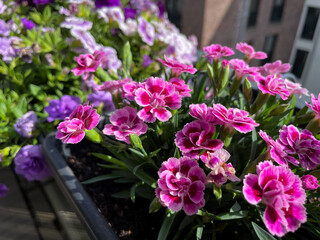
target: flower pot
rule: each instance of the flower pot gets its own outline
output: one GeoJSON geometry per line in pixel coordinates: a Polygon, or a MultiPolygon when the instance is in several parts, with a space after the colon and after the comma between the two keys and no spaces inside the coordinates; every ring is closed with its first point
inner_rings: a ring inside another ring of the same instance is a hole
{"type": "Polygon", "coordinates": [[[73,207],[76,213],[86,229],[91,239],[104,239],[113,240],[118,239],[115,233],[112,229],[107,221],[96,206],[83,188],[81,184],[67,164],[62,153],[63,153],[63,149],[61,141],[55,139],[55,133],[52,133],[47,136],[42,145],[45,156],[48,163],[52,171],[54,177],[57,183],[61,189],[70,201],[70,203],[73,207]]]}

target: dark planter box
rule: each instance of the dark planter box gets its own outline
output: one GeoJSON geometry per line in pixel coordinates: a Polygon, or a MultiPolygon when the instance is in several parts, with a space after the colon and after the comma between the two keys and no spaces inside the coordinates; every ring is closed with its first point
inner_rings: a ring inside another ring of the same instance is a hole
{"type": "Polygon", "coordinates": [[[43,147],[44,154],[53,174],[53,176],[64,194],[69,200],[80,220],[83,224],[87,231],[91,239],[103,240],[107,239],[110,240],[114,240],[119,239],[114,232],[104,217],[83,188],[81,184],[75,176],[72,171],[66,163],[63,152],[63,145],[60,140],[55,139],[55,133],[50,133],[45,139],[42,145],[43,147]]]}

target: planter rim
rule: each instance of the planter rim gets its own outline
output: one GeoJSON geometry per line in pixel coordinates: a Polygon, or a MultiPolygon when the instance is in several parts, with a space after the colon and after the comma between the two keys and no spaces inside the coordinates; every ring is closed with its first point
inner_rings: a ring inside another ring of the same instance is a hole
{"type": "Polygon", "coordinates": [[[112,228],[91,199],[78,180],[71,169],[67,164],[61,152],[58,148],[59,144],[61,147],[63,143],[55,138],[56,132],[48,134],[42,144],[43,151],[47,162],[49,165],[52,172],[54,178],[59,186],[70,201],[76,213],[80,219],[87,231],[89,236],[91,239],[102,240],[108,239],[109,240],[119,240],[112,228]]]}

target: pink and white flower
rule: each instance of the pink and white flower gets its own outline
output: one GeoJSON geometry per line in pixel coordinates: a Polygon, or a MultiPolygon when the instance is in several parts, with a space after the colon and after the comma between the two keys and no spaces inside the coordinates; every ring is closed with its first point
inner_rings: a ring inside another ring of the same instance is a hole
{"type": "Polygon", "coordinates": [[[283,72],[284,73],[285,73],[289,71],[291,67],[292,66],[288,63],[284,63],[283,65],[281,60],[278,60],[272,63],[267,63],[263,66],[257,68],[259,68],[259,72],[261,75],[265,77],[269,75],[276,75],[279,77],[281,77],[283,72]]]}
{"type": "Polygon", "coordinates": [[[260,125],[251,118],[249,117],[249,113],[246,111],[235,108],[231,108],[227,109],[227,108],[220,104],[214,104],[213,107],[213,112],[212,112],[215,117],[219,119],[224,126],[229,128],[233,128],[242,133],[252,132],[251,131],[256,127],[260,125]]]}
{"type": "Polygon", "coordinates": [[[311,93],[312,106],[310,103],[306,102],[306,105],[316,113],[316,117],[319,118],[320,118],[320,94],[319,92],[318,99],[312,94],[311,93]]]}
{"type": "Polygon", "coordinates": [[[209,46],[203,48],[203,50],[205,53],[204,57],[206,57],[214,60],[215,61],[220,60],[222,56],[223,57],[229,56],[234,54],[234,52],[231,48],[224,46],[219,45],[221,44],[213,44],[209,46]]]}
{"type": "Polygon", "coordinates": [[[172,69],[172,75],[175,76],[181,76],[179,75],[183,72],[187,72],[191,74],[193,74],[198,70],[192,66],[194,65],[189,65],[181,63],[174,59],[167,58],[165,54],[164,57],[165,60],[163,60],[159,58],[158,61],[162,63],[163,65],[168,67],[172,69]]]}
{"type": "Polygon", "coordinates": [[[204,103],[200,104],[193,104],[189,105],[189,114],[193,117],[199,120],[214,124],[220,124],[221,122],[213,113],[213,107],[206,107],[208,106],[204,103]]]}
{"type": "Polygon", "coordinates": [[[74,58],[76,60],[78,65],[77,66],[76,68],[72,69],[72,72],[77,76],[84,74],[84,73],[95,72],[98,67],[99,67],[101,60],[102,59],[104,55],[103,52],[99,51],[96,51],[92,54],[94,55],[88,54],[84,54],[74,58]]]}
{"type": "Polygon", "coordinates": [[[267,54],[265,52],[259,51],[256,52],[252,46],[246,43],[245,43],[239,42],[241,43],[237,43],[236,48],[238,50],[243,53],[248,60],[255,59],[263,59],[267,58],[267,54]]]}
{"type": "Polygon", "coordinates": [[[204,195],[206,176],[202,168],[200,168],[197,161],[186,157],[178,158],[170,158],[166,161],[162,163],[160,170],[158,172],[159,179],[158,180],[158,186],[156,189],[156,195],[162,205],[167,207],[171,210],[176,212],[182,209],[188,215],[192,215],[197,213],[199,209],[205,205],[204,195]]]}
{"type": "Polygon", "coordinates": [[[201,159],[205,160],[207,158],[208,152],[213,152],[223,147],[223,142],[219,139],[211,139],[215,132],[215,128],[213,125],[203,121],[197,120],[185,125],[182,130],[178,131],[176,135],[175,142],[176,145],[184,155],[193,158],[198,159],[201,152],[204,150],[206,151],[201,155],[201,159]]]}
{"type": "Polygon", "coordinates": [[[251,75],[258,75],[258,68],[254,67],[250,67],[244,60],[240,59],[231,59],[229,62],[229,64],[230,68],[234,70],[236,78],[241,79],[246,75],[248,74],[251,75]]]}
{"type": "Polygon", "coordinates": [[[122,89],[123,85],[132,81],[131,79],[125,79],[121,80],[115,80],[107,81],[97,87],[96,88],[97,91],[107,91],[111,93],[112,94],[120,92],[122,89]]]}
{"type": "Polygon", "coordinates": [[[111,115],[110,120],[111,124],[107,124],[104,126],[103,133],[107,135],[113,135],[115,136],[117,140],[123,141],[129,144],[130,144],[129,135],[132,134],[136,134],[139,136],[142,134],[146,133],[148,127],[137,115],[137,110],[134,108],[127,106],[123,108],[118,110],[117,110],[111,115]]]}
{"type": "Polygon", "coordinates": [[[157,119],[164,122],[169,120],[172,115],[170,111],[166,109],[168,108],[172,110],[180,109],[181,105],[181,96],[176,92],[173,84],[169,83],[162,79],[157,77],[150,77],[142,84],[139,87],[135,92],[135,100],[137,104],[144,108],[138,112],[138,116],[145,122],[155,122],[157,119]]]}
{"type": "Polygon", "coordinates": [[[302,88],[301,84],[299,83],[295,83],[287,79],[284,79],[283,83],[284,83],[286,88],[290,91],[290,95],[298,94],[300,98],[302,94],[306,96],[309,96],[308,91],[306,88],[302,88]]]}
{"type": "Polygon", "coordinates": [[[318,179],[314,176],[310,175],[305,175],[301,177],[302,185],[305,190],[314,190],[318,189],[319,185],[318,183],[318,179]]]}
{"type": "Polygon", "coordinates": [[[284,81],[284,79],[279,78],[275,75],[270,75],[266,77],[258,76],[257,76],[254,78],[257,83],[258,88],[262,91],[263,94],[279,95],[283,100],[287,100],[290,95],[292,94],[291,90],[287,88],[286,84],[284,81]]]}
{"type": "Polygon", "coordinates": [[[178,78],[171,78],[169,81],[169,83],[173,84],[175,88],[175,91],[178,92],[181,97],[191,97],[191,96],[190,92],[192,91],[189,87],[185,82],[185,81],[178,78]]]}
{"type": "Polygon", "coordinates": [[[287,233],[296,231],[300,226],[303,223],[307,221],[307,215],[305,207],[303,205],[306,200],[306,193],[302,187],[302,183],[299,176],[295,175],[290,169],[283,166],[275,166],[270,162],[262,162],[257,167],[257,174],[249,174],[245,176],[243,190],[244,197],[250,204],[255,205],[263,203],[267,206],[263,216],[265,225],[271,234],[281,237],[287,233]]]}

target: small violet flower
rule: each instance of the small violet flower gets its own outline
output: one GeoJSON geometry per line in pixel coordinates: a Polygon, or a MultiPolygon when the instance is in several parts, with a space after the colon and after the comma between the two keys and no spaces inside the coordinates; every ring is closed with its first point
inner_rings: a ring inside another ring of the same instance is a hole
{"type": "Polygon", "coordinates": [[[65,95],[60,98],[62,99],[54,99],[49,101],[49,106],[48,106],[43,109],[50,115],[47,117],[47,121],[50,122],[54,121],[55,119],[62,120],[69,116],[76,107],[81,103],[81,99],[78,97],[66,95],[65,95]]]}
{"type": "Polygon", "coordinates": [[[100,116],[95,109],[92,109],[92,106],[84,104],[86,105],[80,105],[73,111],[69,117],[65,118],[66,119],[57,126],[58,131],[56,135],[56,138],[61,140],[63,143],[67,143],[74,144],[80,142],[84,138],[85,134],[85,130],[90,130],[96,127],[100,120],[100,116]]]}
{"type": "Polygon", "coordinates": [[[14,159],[15,167],[15,172],[20,175],[22,175],[29,181],[37,180],[41,180],[51,176],[51,172],[46,162],[43,154],[41,145],[26,145],[19,150],[14,159]]]}
{"type": "Polygon", "coordinates": [[[269,161],[261,162],[257,167],[257,174],[249,174],[245,176],[243,190],[244,197],[250,204],[255,205],[263,203],[267,206],[263,216],[265,225],[271,234],[281,237],[287,233],[296,231],[300,226],[303,223],[307,221],[307,215],[305,207],[303,205],[306,200],[306,193],[302,187],[302,183],[299,177],[293,173],[290,169],[284,166],[275,166],[269,161]]]}
{"type": "Polygon", "coordinates": [[[0,197],[5,197],[6,196],[9,189],[8,188],[5,184],[0,183],[0,197]]]}
{"type": "Polygon", "coordinates": [[[200,120],[196,120],[185,125],[182,130],[178,131],[176,135],[175,142],[176,145],[184,155],[195,159],[199,159],[199,154],[204,150],[206,151],[200,156],[203,161],[205,161],[209,152],[213,152],[223,147],[223,142],[219,139],[211,139],[215,132],[215,128],[214,125],[208,123],[200,120]]]}
{"type": "Polygon", "coordinates": [[[115,107],[112,100],[112,95],[108,92],[101,91],[97,91],[92,93],[87,96],[87,100],[95,107],[99,107],[101,103],[103,106],[103,110],[106,112],[110,112],[114,110],[115,108],[115,107]]]}
{"type": "Polygon", "coordinates": [[[95,0],[95,4],[96,8],[109,7],[119,6],[121,5],[121,1],[119,0],[95,0]]]}
{"type": "Polygon", "coordinates": [[[21,20],[22,24],[23,22],[24,28],[29,30],[34,28],[36,26],[32,21],[25,18],[22,18],[21,20]]]}
{"type": "Polygon", "coordinates": [[[138,32],[143,42],[144,42],[150,46],[152,46],[155,38],[155,30],[153,26],[154,25],[152,25],[142,17],[140,16],[138,19],[138,32]]]}
{"type": "Polygon", "coordinates": [[[104,55],[103,52],[99,51],[95,51],[93,55],[89,54],[85,54],[78,56],[80,57],[75,57],[75,61],[77,61],[77,65],[78,64],[76,68],[72,69],[72,72],[77,76],[84,74],[82,73],[95,72],[98,67],[99,67],[100,63],[101,60],[104,55]]]}
{"type": "Polygon", "coordinates": [[[245,59],[249,60],[254,59],[263,59],[267,58],[267,54],[264,52],[260,51],[256,52],[252,46],[247,44],[248,43],[244,43],[240,42],[242,43],[237,43],[236,48],[238,50],[244,54],[245,55],[245,59]]]}
{"type": "Polygon", "coordinates": [[[217,61],[221,59],[221,57],[224,57],[229,56],[234,54],[234,52],[232,49],[225,46],[221,46],[220,44],[213,44],[209,46],[203,48],[203,50],[205,53],[204,57],[205,57],[215,60],[213,61],[217,61]]]}
{"type": "Polygon", "coordinates": [[[137,110],[134,108],[127,106],[123,108],[118,110],[117,110],[111,115],[110,120],[111,124],[107,124],[104,126],[103,133],[107,135],[113,135],[115,136],[117,140],[126,142],[126,143],[130,144],[129,135],[132,134],[137,134],[138,136],[147,132],[148,127],[137,115],[137,110]]]}
{"type": "Polygon", "coordinates": [[[187,72],[191,74],[193,74],[198,70],[192,66],[194,65],[189,65],[183,64],[173,59],[167,58],[164,54],[164,59],[166,60],[158,59],[158,61],[159,61],[164,65],[172,69],[172,75],[175,76],[181,76],[179,75],[183,72],[187,72]]]}
{"type": "Polygon", "coordinates": [[[314,190],[318,189],[319,185],[318,183],[318,179],[314,176],[310,175],[305,175],[301,177],[302,185],[305,190],[314,190]]]}
{"type": "Polygon", "coordinates": [[[38,118],[34,111],[29,111],[20,118],[18,119],[17,120],[14,126],[15,130],[23,137],[28,138],[33,137],[32,132],[36,129],[38,121],[38,118]]]}
{"type": "Polygon", "coordinates": [[[169,120],[172,115],[170,111],[166,109],[168,108],[174,110],[181,108],[181,97],[175,90],[174,85],[160,78],[156,77],[150,77],[142,84],[135,91],[135,100],[137,104],[144,108],[137,113],[139,117],[146,122],[155,122],[157,119],[164,122],[169,120]]]}
{"type": "Polygon", "coordinates": [[[255,127],[259,126],[259,124],[255,122],[252,118],[249,117],[249,113],[246,111],[235,108],[231,108],[227,109],[227,108],[220,104],[214,104],[213,106],[213,110],[212,112],[215,117],[219,119],[224,126],[229,128],[233,128],[242,133],[247,133],[252,131],[255,127]]]}
{"type": "Polygon", "coordinates": [[[205,205],[204,194],[206,177],[204,172],[202,168],[200,168],[197,161],[186,157],[178,158],[170,158],[166,161],[162,163],[161,167],[158,172],[159,179],[158,180],[158,186],[156,189],[156,195],[162,205],[167,207],[171,210],[176,212],[182,209],[188,215],[192,215],[197,213],[199,209],[205,205]]]}

